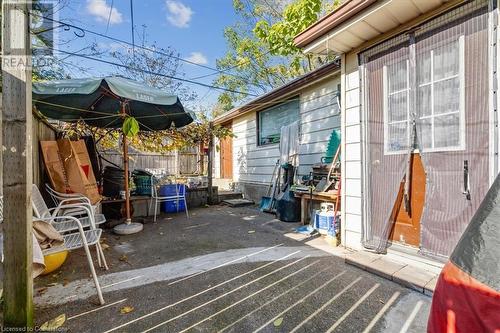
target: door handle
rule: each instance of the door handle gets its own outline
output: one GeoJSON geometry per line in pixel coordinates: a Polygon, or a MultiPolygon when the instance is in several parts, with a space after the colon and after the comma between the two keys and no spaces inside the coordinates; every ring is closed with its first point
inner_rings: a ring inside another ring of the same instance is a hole
{"type": "Polygon", "coordinates": [[[464,160],[463,171],[463,182],[464,189],[462,193],[465,195],[467,200],[471,200],[470,189],[470,184],[469,169],[468,160],[464,160]]]}

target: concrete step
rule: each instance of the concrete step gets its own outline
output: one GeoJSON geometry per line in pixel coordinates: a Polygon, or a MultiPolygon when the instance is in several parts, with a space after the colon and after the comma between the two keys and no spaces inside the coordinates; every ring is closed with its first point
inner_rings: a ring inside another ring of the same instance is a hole
{"type": "Polygon", "coordinates": [[[225,200],[240,199],[242,199],[243,198],[242,193],[238,192],[228,191],[219,191],[218,193],[219,199],[221,202],[225,200]]]}
{"type": "Polygon", "coordinates": [[[432,297],[439,273],[434,266],[422,267],[418,267],[388,258],[387,255],[376,254],[361,250],[361,251],[350,253],[345,256],[345,262],[372,273],[418,291],[432,297]]]}
{"type": "Polygon", "coordinates": [[[233,179],[214,178],[213,181],[213,186],[217,186],[219,188],[219,192],[220,190],[227,191],[233,191],[234,189],[233,179]]]}

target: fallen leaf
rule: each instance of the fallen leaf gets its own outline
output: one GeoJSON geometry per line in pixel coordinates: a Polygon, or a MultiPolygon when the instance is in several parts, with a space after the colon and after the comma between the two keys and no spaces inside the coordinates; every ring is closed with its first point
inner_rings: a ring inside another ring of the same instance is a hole
{"type": "Polygon", "coordinates": [[[66,318],[65,314],[62,314],[57,317],[44,323],[40,326],[40,330],[43,331],[55,331],[65,323],[66,319],[66,318]]]}
{"type": "Polygon", "coordinates": [[[282,325],[283,321],[283,317],[281,317],[277,319],[273,322],[274,326],[274,327],[278,327],[282,325]]]}
{"type": "Polygon", "coordinates": [[[255,230],[249,230],[248,233],[249,234],[255,233],[255,230]]]}
{"type": "Polygon", "coordinates": [[[383,304],[385,304],[385,302],[381,299],[379,299],[379,302],[383,304]]]}
{"type": "Polygon", "coordinates": [[[121,308],[120,311],[121,314],[126,314],[131,312],[134,311],[134,307],[130,306],[125,306],[121,308]]]}
{"type": "Polygon", "coordinates": [[[64,279],[63,282],[63,286],[64,286],[68,285],[69,281],[66,279],[64,279]]]}
{"type": "Polygon", "coordinates": [[[109,245],[105,243],[101,243],[101,248],[104,250],[108,249],[110,246],[109,245]]]}
{"type": "Polygon", "coordinates": [[[128,261],[128,257],[126,255],[122,255],[119,259],[121,261],[127,262],[128,261]]]}

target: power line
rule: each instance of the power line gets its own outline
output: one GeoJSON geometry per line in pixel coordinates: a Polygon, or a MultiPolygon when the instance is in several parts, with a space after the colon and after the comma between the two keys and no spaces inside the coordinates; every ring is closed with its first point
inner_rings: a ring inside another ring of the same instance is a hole
{"type": "MultiPolygon", "coordinates": [[[[139,45],[135,45],[131,43],[121,39],[113,37],[85,28],[47,17],[33,13],[30,14],[62,25],[59,27],[68,27],[95,35],[104,38],[120,43],[121,43],[144,50],[150,52],[156,53],[168,57],[190,64],[196,66],[211,70],[217,73],[225,74],[236,77],[243,80],[246,84],[252,85],[259,86],[255,84],[247,81],[247,79],[241,76],[226,72],[240,66],[238,65],[234,66],[224,70],[222,70],[201,64],[179,57],[151,48],[139,45]]],[[[77,37],[84,37],[77,34],[77,37]]]]}
{"type": "Polygon", "coordinates": [[[130,4],[131,22],[131,28],[132,46],[132,51],[134,58],[135,56],[135,40],[134,31],[135,27],[134,26],[134,15],[133,4],[133,0],[130,0],[130,4]]]}
{"type": "Polygon", "coordinates": [[[243,95],[257,97],[257,95],[217,86],[207,84],[187,79],[177,77],[161,73],[151,71],[144,69],[136,68],[122,64],[110,61],[72,52],[54,49],[49,47],[49,49],[65,54],[75,56],[86,59],[107,64],[127,69],[133,71],[141,72],[152,75],[155,75],[175,80],[197,85],[229,92],[243,95]]]}
{"type": "Polygon", "coordinates": [[[264,0],[264,1],[271,10],[279,17],[283,17],[283,14],[281,13],[275,8],[266,0],[264,0]]]}
{"type": "Polygon", "coordinates": [[[105,34],[107,35],[110,24],[111,17],[114,5],[114,0],[111,0],[111,4],[109,13],[107,23],[106,29],[106,33],[105,34]]]}

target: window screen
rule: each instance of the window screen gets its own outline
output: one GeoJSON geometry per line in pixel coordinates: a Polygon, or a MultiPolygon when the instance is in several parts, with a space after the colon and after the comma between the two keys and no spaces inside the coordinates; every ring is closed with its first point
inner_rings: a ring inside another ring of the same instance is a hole
{"type": "MultiPolygon", "coordinates": [[[[422,148],[427,151],[439,151],[463,149],[465,144],[464,96],[463,92],[464,78],[463,60],[464,35],[416,55],[417,101],[418,112],[421,128],[422,148]]],[[[410,74],[409,60],[405,60],[384,66],[384,128],[385,154],[407,153],[410,140],[410,74]]]]}
{"type": "Polygon", "coordinates": [[[278,143],[280,142],[280,135],[281,127],[288,125],[299,119],[299,98],[295,100],[286,102],[268,109],[262,111],[258,113],[258,141],[259,145],[264,145],[278,143]]]}
{"type": "Polygon", "coordinates": [[[407,59],[388,66],[384,66],[384,120],[385,142],[385,151],[387,154],[394,153],[406,153],[408,148],[410,131],[409,128],[410,90],[409,85],[409,66],[407,59]]]}
{"type": "Polygon", "coordinates": [[[428,151],[463,149],[465,140],[464,119],[463,86],[464,82],[463,75],[463,48],[464,37],[460,36],[459,38],[440,46],[417,55],[418,102],[422,144],[423,148],[428,151]]]}

